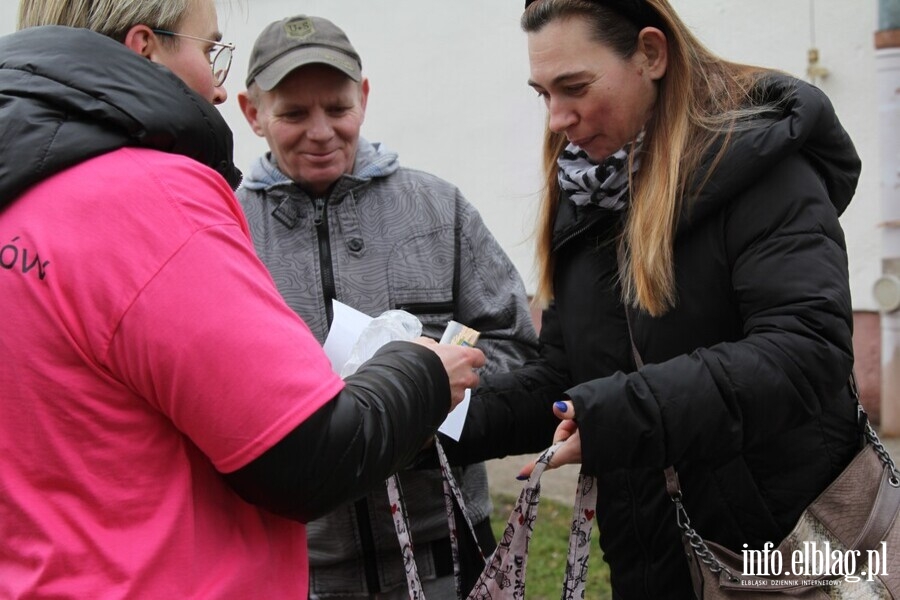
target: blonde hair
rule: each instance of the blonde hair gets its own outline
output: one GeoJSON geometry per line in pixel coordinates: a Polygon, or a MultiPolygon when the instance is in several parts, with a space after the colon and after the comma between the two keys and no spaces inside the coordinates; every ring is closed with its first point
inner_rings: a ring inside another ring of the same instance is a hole
{"type": "MultiPolygon", "coordinates": [[[[640,29],[648,25],[660,28],[667,37],[668,59],[666,74],[660,81],[654,113],[646,125],[641,166],[630,183],[631,197],[626,224],[619,242],[620,269],[623,301],[656,316],[663,314],[676,304],[673,251],[675,233],[686,191],[704,184],[693,179],[704,156],[717,140],[722,141],[707,177],[728,145],[730,133],[755,116],[769,111],[772,107],[754,106],[751,93],[764,69],[730,62],[718,57],[705,48],[680,19],[666,0],[639,0],[644,15],[651,20],[647,23],[636,23],[615,9],[616,1],[566,0],[541,0],[532,4],[523,15],[521,25],[525,32],[536,32],[552,21],[573,16],[589,20],[595,41],[609,47],[623,58],[630,58],[636,52],[640,29]]],[[[553,297],[554,261],[552,251],[553,224],[560,199],[556,160],[566,144],[565,135],[552,132],[547,126],[544,138],[544,185],[537,227],[536,259],[538,270],[537,300],[545,304],[553,297]]]]}
{"type": "Polygon", "coordinates": [[[135,25],[142,24],[152,28],[175,30],[191,7],[194,0],[21,0],[18,15],[18,29],[43,25],[58,25],[88,29],[123,42],[129,29],[135,25]]]}

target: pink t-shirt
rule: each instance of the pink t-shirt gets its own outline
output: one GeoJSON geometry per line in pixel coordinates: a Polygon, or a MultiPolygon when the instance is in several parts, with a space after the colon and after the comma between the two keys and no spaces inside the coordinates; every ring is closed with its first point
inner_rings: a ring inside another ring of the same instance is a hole
{"type": "Polygon", "coordinates": [[[305,527],[246,504],[226,486],[218,472],[235,471],[263,453],[341,390],[343,385],[305,324],[286,306],[262,263],[256,258],[240,208],[227,184],[213,171],[185,157],[150,150],[124,149],[85,162],[32,187],[0,215],[0,597],[145,598],[305,598],[307,581],[305,527]]]}

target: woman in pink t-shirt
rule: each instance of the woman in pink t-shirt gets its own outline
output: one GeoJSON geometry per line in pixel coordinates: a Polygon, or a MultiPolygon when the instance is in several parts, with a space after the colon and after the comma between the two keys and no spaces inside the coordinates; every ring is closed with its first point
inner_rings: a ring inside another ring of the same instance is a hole
{"type": "Polygon", "coordinates": [[[221,42],[213,0],[125,0],[74,7],[62,0],[22,0],[19,32],[0,38],[0,303],[0,457],[0,597],[155,598],[222,597],[306,597],[305,521],[363,493],[409,462],[476,379],[484,357],[477,349],[394,342],[342,382],[304,323],[286,306],[255,252],[232,189],[241,179],[231,160],[232,136],[213,104],[223,102],[232,46],[221,42]]]}

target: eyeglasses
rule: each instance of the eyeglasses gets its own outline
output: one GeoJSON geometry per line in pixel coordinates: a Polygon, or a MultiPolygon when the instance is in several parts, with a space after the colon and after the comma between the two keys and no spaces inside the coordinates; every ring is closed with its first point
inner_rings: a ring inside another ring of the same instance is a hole
{"type": "Polygon", "coordinates": [[[159,29],[153,29],[152,31],[157,34],[181,37],[205,42],[212,44],[213,48],[210,52],[218,46],[218,50],[210,58],[210,64],[216,87],[223,85],[226,79],[231,66],[233,53],[235,46],[233,43],[227,43],[159,29]]]}

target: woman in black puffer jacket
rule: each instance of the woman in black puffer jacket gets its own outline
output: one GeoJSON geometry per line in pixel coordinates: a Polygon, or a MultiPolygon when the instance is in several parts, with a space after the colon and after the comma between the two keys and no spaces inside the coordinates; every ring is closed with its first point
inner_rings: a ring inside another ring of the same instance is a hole
{"type": "Polygon", "coordinates": [[[555,411],[572,435],[555,462],[582,462],[584,472],[599,476],[598,525],[616,599],[690,598],[693,594],[672,503],[666,494],[663,468],[673,464],[679,472],[687,510],[700,534],[737,552],[783,539],[805,507],[842,471],[859,447],[855,403],[847,387],[853,364],[852,321],[846,250],[839,218],[854,193],[861,162],[823,92],[786,75],[724,61],[708,52],[690,33],[666,0],[531,0],[521,21],[530,41],[531,85],[547,102],[546,185],[538,234],[541,296],[550,303],[543,315],[541,359],[517,372],[485,378],[455,457],[473,457],[470,442],[477,439],[479,458],[532,451],[546,442],[548,404],[566,399],[555,411]]]}

